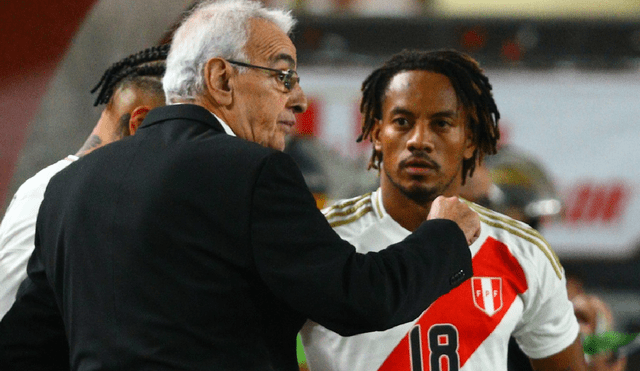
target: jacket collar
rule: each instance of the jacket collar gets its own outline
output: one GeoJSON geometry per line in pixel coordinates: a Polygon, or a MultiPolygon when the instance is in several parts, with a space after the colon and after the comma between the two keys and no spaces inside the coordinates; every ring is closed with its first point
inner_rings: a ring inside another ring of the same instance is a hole
{"type": "Polygon", "coordinates": [[[198,121],[210,126],[216,131],[225,132],[221,125],[213,114],[202,106],[191,104],[175,104],[156,108],[151,110],[147,115],[140,126],[140,128],[151,126],[168,120],[193,120],[198,121]]]}

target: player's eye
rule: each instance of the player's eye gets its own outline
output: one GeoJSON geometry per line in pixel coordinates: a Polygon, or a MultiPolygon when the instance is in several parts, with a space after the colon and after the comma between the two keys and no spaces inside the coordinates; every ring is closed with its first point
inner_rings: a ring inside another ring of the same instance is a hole
{"type": "Polygon", "coordinates": [[[446,128],[452,125],[450,121],[444,120],[436,120],[434,123],[435,126],[439,128],[446,128]]]}
{"type": "Polygon", "coordinates": [[[393,120],[393,121],[397,126],[401,127],[405,127],[409,126],[409,121],[405,118],[401,117],[393,120]]]}

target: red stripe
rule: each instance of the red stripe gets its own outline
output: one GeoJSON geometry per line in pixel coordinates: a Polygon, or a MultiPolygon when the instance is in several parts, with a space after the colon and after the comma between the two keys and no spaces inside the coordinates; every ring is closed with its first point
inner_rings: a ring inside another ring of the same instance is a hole
{"type": "MultiPolygon", "coordinates": [[[[442,296],[421,315],[416,324],[420,329],[422,364],[412,368],[409,338],[409,333],[404,337],[381,366],[380,371],[405,371],[430,370],[430,359],[431,355],[429,346],[428,331],[435,325],[445,324],[453,326],[457,331],[459,346],[457,350],[461,367],[492,332],[501,321],[518,294],[524,293],[527,289],[527,282],[521,266],[505,245],[501,242],[489,237],[473,258],[474,276],[479,277],[502,277],[502,308],[492,316],[486,314],[474,304],[470,279],[446,295],[442,296]]],[[[449,360],[445,357],[440,357],[438,363],[447,362],[447,371],[449,360]]]]}

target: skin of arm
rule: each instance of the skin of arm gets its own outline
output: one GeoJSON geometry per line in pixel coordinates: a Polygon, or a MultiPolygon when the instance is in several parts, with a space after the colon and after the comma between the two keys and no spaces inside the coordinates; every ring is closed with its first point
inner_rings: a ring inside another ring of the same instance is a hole
{"type": "Polygon", "coordinates": [[[588,369],[583,354],[581,341],[578,337],[569,347],[558,353],[549,357],[540,359],[531,359],[531,363],[535,371],[587,371],[588,369]]]}

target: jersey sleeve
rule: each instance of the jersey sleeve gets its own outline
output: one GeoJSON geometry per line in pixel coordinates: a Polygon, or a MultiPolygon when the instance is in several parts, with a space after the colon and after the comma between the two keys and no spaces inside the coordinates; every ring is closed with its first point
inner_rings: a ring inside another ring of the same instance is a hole
{"type": "Polygon", "coordinates": [[[567,296],[566,281],[563,269],[552,250],[547,246],[546,241],[542,240],[544,243],[539,246],[532,246],[527,264],[529,281],[529,291],[523,296],[524,308],[522,321],[513,334],[524,353],[531,358],[536,359],[545,358],[558,353],[566,348],[574,342],[578,335],[579,327],[572,305],[567,296]]]}

